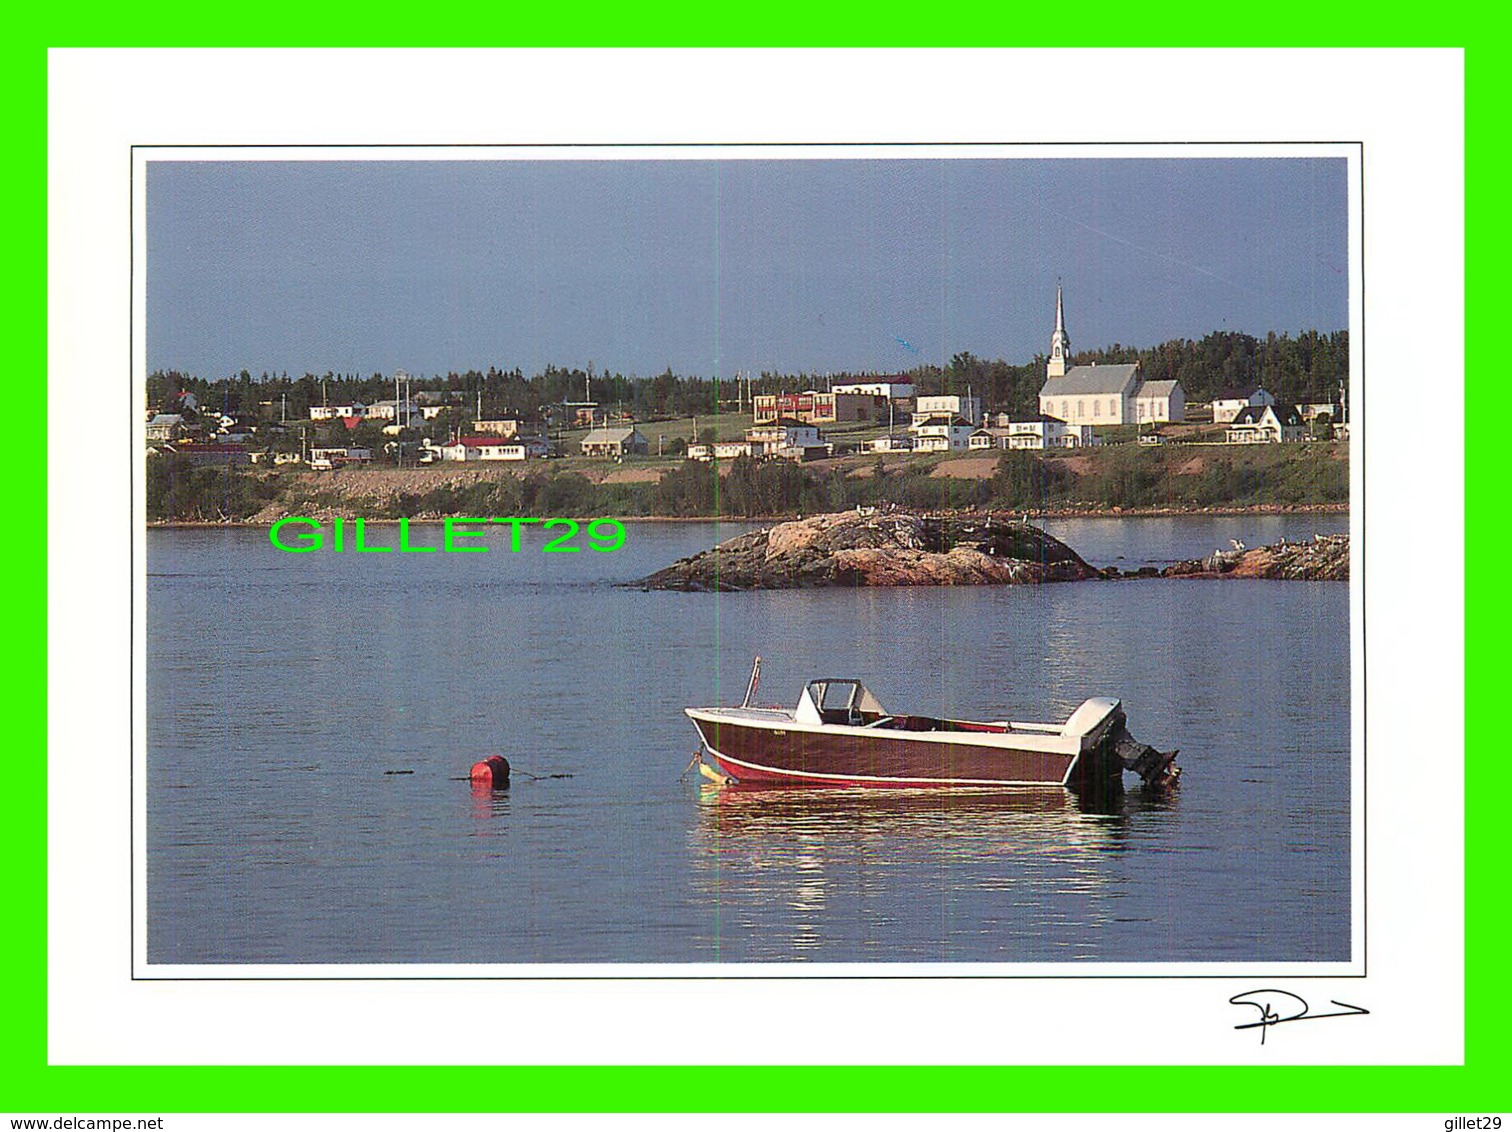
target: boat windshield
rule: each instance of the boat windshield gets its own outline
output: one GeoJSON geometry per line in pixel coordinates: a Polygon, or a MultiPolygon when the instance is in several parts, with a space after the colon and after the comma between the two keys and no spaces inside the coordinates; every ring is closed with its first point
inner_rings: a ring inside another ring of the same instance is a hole
{"type": "Polygon", "coordinates": [[[851,724],[874,721],[886,714],[881,704],[858,680],[816,680],[809,683],[806,692],[823,722],[851,724]]]}

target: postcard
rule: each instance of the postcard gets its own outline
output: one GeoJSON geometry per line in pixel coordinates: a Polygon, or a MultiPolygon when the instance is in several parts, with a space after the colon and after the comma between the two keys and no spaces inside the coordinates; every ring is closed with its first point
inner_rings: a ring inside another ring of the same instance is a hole
{"type": "MultiPolygon", "coordinates": [[[[448,1064],[486,1046],[489,1061],[523,1064],[1449,1064],[1463,1059],[1462,574],[1448,550],[1425,570],[1395,549],[1397,525],[1426,504],[1452,534],[1463,437],[1424,434],[1423,365],[1461,381],[1462,233],[1454,139],[1393,112],[1391,70],[1379,55],[1330,57],[1378,99],[1243,86],[1268,56],[1201,56],[1231,81],[1211,98],[1156,72],[1161,55],[847,53],[813,91],[731,89],[715,76],[767,57],[690,52],[686,95],[648,130],[643,105],[606,96],[655,54],[414,53],[401,73],[451,78],[451,89],[406,80],[341,113],[281,85],[194,105],[147,90],[95,118],[86,109],[137,53],[59,52],[55,57],[54,372],[76,374],[74,409],[102,420],[131,479],[88,554],[53,539],[58,640],[108,623],[109,647],[53,653],[53,1059],[64,1062],[300,1063],[448,1064]],[[834,111],[839,93],[906,60],[947,70],[965,59],[1016,66],[1025,97],[1006,107],[943,92],[834,111]],[[589,58],[604,72],[562,102],[496,118],[464,95],[491,74],[526,84],[589,58]],[[56,791],[90,735],[110,749],[87,796],[56,791]],[[1152,85],[1115,113],[1115,60],[1138,65],[1152,85]],[[66,692],[85,681],[112,690],[85,714],[66,692]],[[110,924],[109,963],[96,965],[89,923],[110,924]],[[896,122],[899,105],[959,110],[896,122]]],[[[100,473],[54,416],[50,456],[59,497],[86,500],[100,473]]],[[[1413,55],[1447,114],[1460,114],[1457,56],[1413,55]]],[[[249,75],[265,55],[173,57],[249,75]]],[[[332,77],[379,58],[331,53],[332,77]]]]}

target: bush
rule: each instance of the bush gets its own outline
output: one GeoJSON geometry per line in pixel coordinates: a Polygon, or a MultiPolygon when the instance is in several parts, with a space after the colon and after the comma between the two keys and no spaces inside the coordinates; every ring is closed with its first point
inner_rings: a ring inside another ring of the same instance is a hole
{"type": "Polygon", "coordinates": [[[1064,466],[1057,462],[1048,461],[1032,452],[1009,450],[1000,455],[997,467],[989,483],[990,497],[992,506],[1015,510],[1031,507],[1043,508],[1063,498],[1072,477],[1064,466]]]}
{"type": "Polygon", "coordinates": [[[235,521],[249,518],[279,496],[278,477],[236,467],[195,466],[189,459],[176,454],[165,454],[148,459],[146,474],[146,508],[149,521],[235,521]]]}

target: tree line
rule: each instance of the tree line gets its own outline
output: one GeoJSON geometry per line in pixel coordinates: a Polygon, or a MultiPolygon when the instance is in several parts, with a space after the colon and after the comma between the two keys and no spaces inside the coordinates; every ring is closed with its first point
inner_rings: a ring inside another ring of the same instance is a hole
{"type": "MultiPolygon", "coordinates": [[[[519,367],[476,369],[414,379],[414,389],[445,394],[482,419],[539,420],[546,405],[584,399],[631,414],[639,420],[705,415],[731,410],[754,394],[792,392],[846,382],[879,380],[875,373],[847,372],[827,374],[765,372],[743,380],[677,374],[670,368],[650,378],[587,368],[550,366],[528,378],[519,367]]],[[[1071,364],[1138,364],[1146,380],[1179,380],[1189,402],[1210,400],[1222,390],[1262,385],[1283,403],[1335,401],[1349,366],[1348,331],[1305,331],[1297,335],[1269,333],[1265,338],[1218,330],[1198,340],[1176,339],[1146,348],[1111,346],[1073,353],[1071,364]]],[[[212,380],[174,370],[156,370],[148,377],[148,405],[171,411],[183,393],[192,393],[202,409],[266,420],[307,420],[311,406],[385,400],[394,397],[393,374],[251,374],[247,369],[232,377],[212,380]]],[[[945,367],[926,365],[889,377],[911,379],[921,395],[974,392],[989,409],[1032,416],[1045,378],[1045,356],[1023,364],[985,360],[961,351],[945,367]]]]}

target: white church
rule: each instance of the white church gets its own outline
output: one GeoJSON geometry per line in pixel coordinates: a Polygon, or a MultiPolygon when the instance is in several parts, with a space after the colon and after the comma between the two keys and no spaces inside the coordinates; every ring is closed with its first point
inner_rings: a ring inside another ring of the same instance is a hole
{"type": "Polygon", "coordinates": [[[1058,284],[1055,324],[1047,367],[1047,379],[1039,395],[1041,413],[1074,426],[1104,426],[1184,420],[1184,394],[1178,381],[1149,382],[1151,396],[1142,396],[1145,385],[1137,364],[1075,366],[1067,369],[1070,343],[1065,324],[1062,291],[1058,284]]]}

